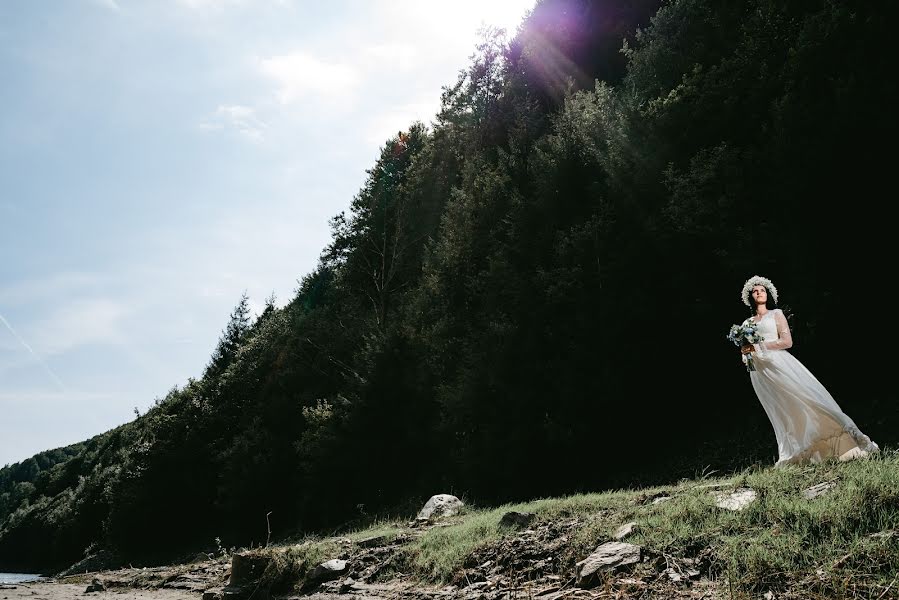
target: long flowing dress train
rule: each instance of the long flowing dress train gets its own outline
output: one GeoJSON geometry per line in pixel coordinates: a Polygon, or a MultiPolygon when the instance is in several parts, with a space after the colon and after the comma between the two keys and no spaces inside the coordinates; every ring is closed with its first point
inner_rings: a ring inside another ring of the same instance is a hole
{"type": "Polygon", "coordinates": [[[844,460],[865,456],[879,450],[878,446],[859,430],[853,420],[844,413],[831,395],[812,373],[787,350],[793,345],[787,320],[780,309],[768,310],[756,323],[764,341],[756,345],[754,356],[755,371],[750,371],[751,383],[775,431],[779,456],[776,466],[788,464],[817,463],[829,458],[844,460]]]}

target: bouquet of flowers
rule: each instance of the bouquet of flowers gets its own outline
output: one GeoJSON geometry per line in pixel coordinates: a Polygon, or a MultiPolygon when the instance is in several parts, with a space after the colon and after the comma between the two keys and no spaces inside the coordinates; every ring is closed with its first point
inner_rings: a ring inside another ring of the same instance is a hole
{"type": "MultiPolygon", "coordinates": [[[[756,321],[749,319],[741,325],[732,325],[728,334],[726,337],[736,345],[741,347],[746,344],[753,344],[762,342],[762,336],[758,333],[756,321]]],[[[756,371],[753,361],[751,352],[742,354],[742,359],[748,371],[756,371]]]]}

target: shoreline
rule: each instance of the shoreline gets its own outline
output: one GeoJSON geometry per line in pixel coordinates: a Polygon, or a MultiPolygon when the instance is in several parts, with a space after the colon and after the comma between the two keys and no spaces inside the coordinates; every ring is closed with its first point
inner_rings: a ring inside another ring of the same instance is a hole
{"type": "Polygon", "coordinates": [[[116,600],[195,600],[202,597],[201,593],[185,590],[166,588],[148,589],[125,587],[110,587],[101,592],[85,592],[89,584],[79,583],[67,583],[57,580],[42,580],[12,584],[0,584],[0,600],[18,600],[22,599],[39,600],[71,600],[72,598],[85,596],[89,597],[104,594],[115,594],[116,600]]]}
{"type": "Polygon", "coordinates": [[[112,594],[119,600],[198,600],[206,590],[223,587],[230,572],[230,560],[226,558],[209,559],[209,560],[155,567],[131,567],[58,576],[44,576],[40,579],[0,584],[0,600],[18,600],[27,598],[33,600],[69,600],[76,597],[112,594]]]}

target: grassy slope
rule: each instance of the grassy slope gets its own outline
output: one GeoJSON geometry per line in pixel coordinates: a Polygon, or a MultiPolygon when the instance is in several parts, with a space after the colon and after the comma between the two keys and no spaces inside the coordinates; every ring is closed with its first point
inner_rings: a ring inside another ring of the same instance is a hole
{"type": "MultiPolygon", "coordinates": [[[[489,509],[468,508],[448,526],[434,528],[408,542],[402,552],[402,571],[426,583],[449,583],[466,565],[466,558],[519,532],[498,527],[501,517],[510,510],[537,513],[534,529],[554,521],[577,519],[578,523],[557,560],[560,575],[573,577],[576,562],[589,555],[598,544],[609,540],[620,524],[636,520],[640,530],[626,541],[642,546],[645,555],[675,559],[701,559],[703,577],[713,580],[735,597],[756,597],[767,589],[807,598],[898,597],[899,554],[899,452],[887,451],[867,460],[778,469],[751,469],[726,478],[682,481],[679,485],[639,490],[625,490],[547,499],[489,509]],[[757,491],[757,500],[741,512],[716,508],[711,490],[730,490],[746,486],[757,491]],[[801,492],[809,486],[835,480],[836,487],[816,499],[806,499],[801,492]],[[671,495],[670,501],[652,503],[657,495],[671,495]]],[[[382,522],[339,538],[308,539],[302,544],[279,548],[279,568],[297,578],[320,561],[335,557],[340,541],[353,543],[374,535],[396,535],[408,532],[406,521],[382,522]]]]}

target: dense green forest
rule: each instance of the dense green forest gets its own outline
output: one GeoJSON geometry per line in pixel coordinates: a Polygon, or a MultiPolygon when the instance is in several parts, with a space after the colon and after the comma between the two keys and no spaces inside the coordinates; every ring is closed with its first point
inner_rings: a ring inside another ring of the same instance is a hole
{"type": "Polygon", "coordinates": [[[416,123],[387,141],[348,211],[332,218],[332,240],[282,309],[271,298],[263,314],[251,319],[246,296],[240,298],[204,373],[168,394],[134,421],[75,446],[44,453],[0,471],[0,568],[49,569],[65,566],[102,547],[135,564],[202,549],[265,542],[269,517],[273,540],[407,509],[434,493],[451,492],[480,504],[669,481],[709,470],[722,471],[776,460],[775,438],[726,331],[749,314],[738,297],[744,280],[757,273],[773,279],[794,334],[794,354],[818,376],[845,410],[881,447],[896,443],[899,412],[891,355],[880,351],[882,321],[893,313],[886,279],[892,270],[893,225],[886,217],[895,196],[896,84],[892,33],[894,4],[884,1],[540,0],[513,36],[487,30],[459,79],[443,88],[441,109],[432,125],[416,123]]]}

